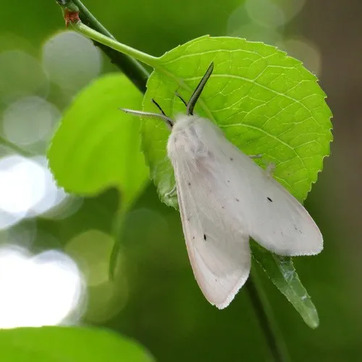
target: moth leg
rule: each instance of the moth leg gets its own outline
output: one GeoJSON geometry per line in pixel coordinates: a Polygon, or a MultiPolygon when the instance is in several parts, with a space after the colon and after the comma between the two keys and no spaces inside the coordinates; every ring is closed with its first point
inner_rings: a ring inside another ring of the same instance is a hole
{"type": "Polygon", "coordinates": [[[268,164],[265,171],[266,171],[267,176],[271,178],[272,176],[273,178],[273,174],[276,167],[274,163],[268,163],[268,164]]]}
{"type": "Polygon", "coordinates": [[[172,190],[166,193],[165,196],[165,197],[169,198],[175,196],[177,194],[176,185],[172,188],[172,190]]]}
{"type": "MultiPolygon", "coordinates": [[[[265,171],[268,177],[273,177],[273,175],[275,168],[276,167],[274,163],[269,162],[266,167],[265,171]]],[[[263,155],[261,154],[258,154],[254,155],[248,155],[249,158],[254,159],[258,159],[262,158],[263,155]]]]}
{"type": "Polygon", "coordinates": [[[178,92],[177,90],[175,93],[176,97],[178,97],[187,108],[187,103],[183,98],[178,92]]]}
{"type": "Polygon", "coordinates": [[[263,157],[263,155],[261,154],[258,154],[254,155],[248,155],[249,158],[254,159],[259,159],[263,157]]]}

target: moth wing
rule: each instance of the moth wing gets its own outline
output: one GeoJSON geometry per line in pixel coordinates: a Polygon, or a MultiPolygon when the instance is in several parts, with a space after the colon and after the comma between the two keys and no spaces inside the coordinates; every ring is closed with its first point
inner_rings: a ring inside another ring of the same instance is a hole
{"type": "Polygon", "coordinates": [[[223,195],[219,195],[218,182],[217,175],[210,174],[202,161],[179,158],[173,160],[182,225],[189,257],[195,278],[206,299],[220,309],[227,307],[249,276],[251,259],[248,235],[243,230],[230,225],[230,219],[226,209],[222,208],[222,201],[223,195]]]}
{"type": "Polygon", "coordinates": [[[251,237],[266,248],[278,254],[291,256],[302,255],[311,255],[319,253],[323,247],[323,239],[319,229],[310,215],[300,202],[296,199],[280,184],[264,170],[259,167],[256,163],[234,146],[220,134],[219,130],[212,131],[207,127],[205,138],[208,143],[209,157],[214,159],[212,166],[216,168],[211,173],[218,173],[222,183],[219,188],[225,192],[225,205],[228,209],[228,213],[241,228],[245,228],[251,237]]]}
{"type": "Polygon", "coordinates": [[[302,204],[275,180],[264,172],[255,180],[254,187],[251,192],[253,196],[253,203],[258,206],[259,212],[250,212],[248,220],[250,227],[250,236],[262,245],[277,254],[290,256],[305,255],[314,255],[319,253],[323,248],[323,238],[319,229],[312,218],[302,204]]]}

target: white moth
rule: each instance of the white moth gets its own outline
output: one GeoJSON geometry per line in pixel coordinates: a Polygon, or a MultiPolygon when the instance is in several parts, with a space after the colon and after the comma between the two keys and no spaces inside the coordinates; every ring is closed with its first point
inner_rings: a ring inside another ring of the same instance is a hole
{"type": "Polygon", "coordinates": [[[251,264],[251,256],[249,242],[249,236],[267,249],[279,255],[290,256],[319,254],[323,247],[322,236],[316,224],[303,206],[285,189],[265,171],[226,139],[221,130],[209,120],[193,114],[194,106],[213,70],[213,64],[211,64],[187,104],[187,115],[179,115],[174,122],[164,114],[149,113],[124,109],[125,112],[152,117],[159,117],[166,121],[172,130],[168,140],[167,152],[174,169],[179,207],[188,254],[197,283],[208,301],[220,309],[227,307],[248,278],[251,264]]]}

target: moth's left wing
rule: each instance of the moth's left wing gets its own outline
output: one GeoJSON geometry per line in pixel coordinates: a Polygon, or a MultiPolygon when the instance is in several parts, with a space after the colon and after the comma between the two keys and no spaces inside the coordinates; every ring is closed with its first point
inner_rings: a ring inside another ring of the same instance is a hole
{"type": "Polygon", "coordinates": [[[232,220],[228,214],[228,210],[223,207],[223,190],[219,190],[219,182],[218,175],[210,173],[208,167],[205,163],[208,159],[187,159],[180,157],[173,160],[181,218],[188,254],[197,283],[208,301],[220,309],[227,307],[247,279],[250,271],[251,258],[249,244],[249,236],[241,229],[232,224],[232,220]]]}

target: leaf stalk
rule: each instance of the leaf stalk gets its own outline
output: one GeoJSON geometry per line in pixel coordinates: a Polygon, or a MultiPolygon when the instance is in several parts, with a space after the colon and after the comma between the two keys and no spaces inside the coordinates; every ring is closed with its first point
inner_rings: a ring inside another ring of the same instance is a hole
{"type": "Polygon", "coordinates": [[[245,285],[248,294],[261,329],[269,349],[270,354],[274,362],[288,362],[290,361],[285,343],[275,321],[271,307],[260,285],[256,274],[256,270],[254,269],[245,285]]]}

